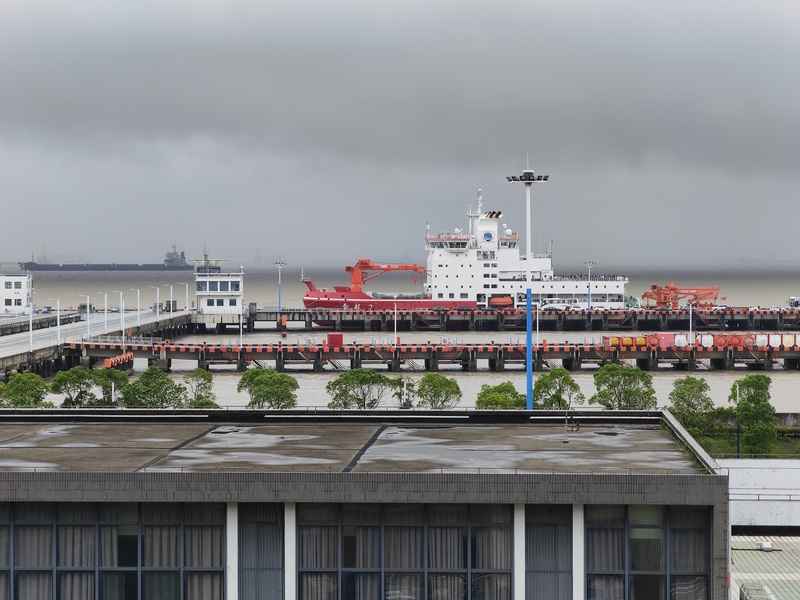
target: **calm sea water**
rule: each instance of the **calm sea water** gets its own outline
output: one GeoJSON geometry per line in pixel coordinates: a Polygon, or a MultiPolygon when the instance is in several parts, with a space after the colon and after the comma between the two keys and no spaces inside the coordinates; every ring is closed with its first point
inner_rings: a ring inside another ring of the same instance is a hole
{"type": "MultiPolygon", "coordinates": [[[[162,301],[169,298],[169,284],[180,306],[184,304],[186,284],[190,283],[190,303],[192,272],[158,273],[35,273],[36,305],[54,305],[57,297],[66,306],[78,306],[89,293],[97,305],[102,305],[104,291],[126,290],[126,306],[135,308],[137,288],[141,290],[142,305],[155,302],[156,291],[152,286],[160,286],[162,301]]],[[[632,275],[628,293],[638,295],[652,283],[674,280],[686,286],[720,285],[725,304],[768,307],[784,304],[789,296],[800,295],[800,283],[795,275],[763,273],[722,274],[641,273],[632,275]]],[[[455,370],[449,374],[457,379],[464,393],[463,407],[473,407],[475,396],[482,385],[511,381],[521,390],[525,389],[523,371],[465,373],[455,370]]],[[[777,410],[783,412],[800,412],[800,373],[773,371],[773,402],[777,410]]],[[[256,302],[261,306],[275,306],[277,302],[277,276],[274,271],[252,270],[247,272],[245,283],[246,302],[256,302]]],[[[407,342],[448,339],[455,342],[493,339],[497,342],[524,340],[522,333],[428,332],[404,333],[400,340],[407,342]]],[[[320,374],[296,373],[300,385],[299,396],[301,406],[323,406],[328,402],[324,387],[336,372],[320,374]]],[[[214,374],[219,404],[227,406],[244,406],[248,397],[235,391],[239,376],[235,372],[222,370],[214,374]]],[[[697,375],[707,378],[716,404],[725,405],[732,382],[745,372],[701,372],[697,375]]],[[[284,306],[301,306],[303,289],[298,270],[286,269],[283,276],[282,301],[284,306]]],[[[422,284],[402,274],[388,274],[376,282],[372,289],[387,291],[416,291],[422,284]]],[[[674,380],[685,374],[663,369],[653,375],[660,404],[665,404],[674,380]]],[[[306,272],[320,287],[347,282],[347,277],[343,271],[306,272]]],[[[588,341],[599,338],[602,334],[566,332],[543,334],[551,341],[588,341]]],[[[390,341],[390,334],[358,332],[346,335],[346,339],[354,341],[390,341]]],[[[592,372],[582,372],[575,375],[585,394],[592,395],[592,372]]],[[[325,334],[289,333],[287,341],[310,341],[322,339],[325,334]]],[[[275,340],[275,334],[257,332],[246,337],[248,342],[275,340]]],[[[182,371],[194,368],[194,363],[175,361],[175,377],[180,379],[182,371]]],[[[208,335],[215,342],[238,341],[238,335],[208,335]]],[[[110,301],[115,307],[118,302],[118,293],[109,293],[110,301]]],[[[143,361],[137,361],[137,369],[143,368],[143,361]]],[[[420,372],[409,375],[419,378],[420,372]]]]}

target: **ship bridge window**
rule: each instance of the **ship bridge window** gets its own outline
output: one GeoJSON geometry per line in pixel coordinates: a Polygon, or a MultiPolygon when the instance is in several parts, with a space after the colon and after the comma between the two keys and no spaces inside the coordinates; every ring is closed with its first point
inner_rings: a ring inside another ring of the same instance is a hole
{"type": "Polygon", "coordinates": [[[213,280],[208,282],[208,287],[209,291],[219,291],[219,288],[218,281],[213,281],[213,280]]]}
{"type": "Polygon", "coordinates": [[[449,298],[451,298],[451,299],[455,297],[454,293],[449,293],[449,298]]]}
{"type": "Polygon", "coordinates": [[[5,284],[5,288],[8,289],[12,289],[12,282],[10,281],[6,281],[5,284]]]}
{"type": "Polygon", "coordinates": [[[224,299],[217,299],[216,302],[216,306],[220,307],[224,306],[224,299]]]}
{"type": "Polygon", "coordinates": [[[12,306],[12,299],[7,299],[9,298],[5,299],[5,306],[12,306]]]}
{"type": "Polygon", "coordinates": [[[210,298],[208,299],[207,300],[207,306],[214,306],[215,302],[214,299],[210,298]]]}
{"type": "Polygon", "coordinates": [[[461,299],[467,299],[469,295],[467,294],[469,293],[461,293],[460,296],[461,299]]]}
{"type": "Polygon", "coordinates": [[[240,291],[240,282],[238,281],[231,281],[230,284],[230,290],[236,292],[240,291]]]}
{"type": "Polygon", "coordinates": [[[231,298],[230,300],[229,298],[229,306],[235,306],[237,305],[237,301],[235,298],[231,298]]]}
{"type": "Polygon", "coordinates": [[[196,290],[199,291],[203,292],[207,291],[208,286],[206,281],[197,281],[196,284],[196,290]]]}
{"type": "Polygon", "coordinates": [[[227,281],[220,281],[219,284],[219,291],[229,291],[229,282],[227,281]]]}
{"type": "Polygon", "coordinates": [[[438,293],[438,298],[443,298],[444,296],[444,294],[442,293],[438,293]]]}

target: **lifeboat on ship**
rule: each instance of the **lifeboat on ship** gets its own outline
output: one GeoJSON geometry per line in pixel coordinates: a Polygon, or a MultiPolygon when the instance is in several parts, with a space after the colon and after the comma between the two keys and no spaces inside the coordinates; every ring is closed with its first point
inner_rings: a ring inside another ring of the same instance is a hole
{"type": "Polygon", "coordinates": [[[370,293],[363,290],[365,283],[387,272],[405,271],[421,274],[426,272],[424,267],[411,263],[377,263],[369,259],[360,258],[354,265],[344,268],[351,276],[350,286],[335,286],[331,289],[318,289],[312,280],[304,280],[307,289],[303,299],[304,306],[308,309],[361,310],[411,310],[415,311],[432,310],[474,310],[477,302],[470,300],[443,299],[437,300],[423,294],[395,293],[370,293]]]}

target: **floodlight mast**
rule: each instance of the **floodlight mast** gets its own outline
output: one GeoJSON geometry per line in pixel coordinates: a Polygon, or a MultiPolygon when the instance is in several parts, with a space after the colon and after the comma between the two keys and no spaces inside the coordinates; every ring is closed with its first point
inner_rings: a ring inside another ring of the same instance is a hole
{"type": "MultiPolygon", "coordinates": [[[[549,181],[549,175],[536,175],[532,169],[526,168],[520,175],[508,176],[507,181],[511,183],[523,183],[525,187],[526,199],[526,280],[527,285],[526,294],[526,408],[531,411],[534,407],[534,401],[533,388],[534,384],[533,371],[532,322],[532,290],[531,290],[533,253],[532,234],[532,184],[549,181]]],[[[537,318],[540,307],[537,306],[537,318]]]]}

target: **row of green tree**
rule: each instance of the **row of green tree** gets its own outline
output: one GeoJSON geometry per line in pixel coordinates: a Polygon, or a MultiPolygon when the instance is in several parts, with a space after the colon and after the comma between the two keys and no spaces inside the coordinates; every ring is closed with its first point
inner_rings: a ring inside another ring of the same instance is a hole
{"type": "Polygon", "coordinates": [[[55,374],[50,384],[36,373],[19,373],[12,375],[6,383],[0,383],[0,407],[11,408],[48,408],[54,405],[46,399],[49,393],[63,395],[62,408],[80,408],[120,406],[127,408],[217,408],[212,375],[209,371],[199,369],[185,375],[180,382],[175,381],[159,368],[150,368],[134,380],[130,380],[126,372],[115,369],[90,369],[78,366],[55,374]]]}
{"type": "MultiPolygon", "coordinates": [[[[20,408],[50,407],[48,393],[64,395],[63,408],[118,406],[129,408],[217,408],[210,371],[199,369],[186,374],[179,383],[157,368],[150,368],[132,381],[125,372],[114,369],[75,368],[57,373],[50,384],[34,373],[17,373],[0,386],[0,406],[20,408]]],[[[733,383],[729,407],[714,407],[708,384],[704,379],[688,376],[675,381],[669,397],[670,409],[693,436],[702,440],[727,434],[735,425],[744,452],[751,454],[768,453],[776,438],[775,412],[770,402],[770,378],[761,374],[751,374],[733,383]]],[[[449,409],[457,405],[463,396],[456,380],[437,373],[427,373],[417,380],[406,377],[394,377],[368,368],[344,371],[326,384],[330,409],[376,409],[390,395],[401,408],[449,409]]],[[[634,367],[608,363],[594,373],[595,393],[587,399],[570,373],[560,367],[537,376],[534,391],[535,406],[539,409],[571,409],[586,403],[598,404],[609,410],[655,410],[657,402],[651,374],[634,367]]],[[[237,390],[249,394],[249,408],[278,410],[294,408],[297,404],[298,382],[291,375],[269,369],[249,369],[241,377],[237,390]]],[[[476,397],[477,409],[523,409],[527,398],[508,381],[497,385],[484,385],[476,397]]]]}

